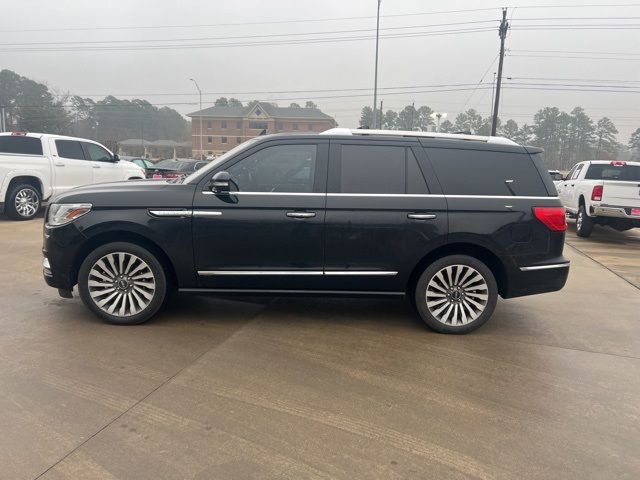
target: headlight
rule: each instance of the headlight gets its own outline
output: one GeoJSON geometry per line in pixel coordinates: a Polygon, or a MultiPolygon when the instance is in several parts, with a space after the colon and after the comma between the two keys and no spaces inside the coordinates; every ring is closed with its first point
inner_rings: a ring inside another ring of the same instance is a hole
{"type": "Polygon", "coordinates": [[[55,203],[50,206],[47,221],[48,225],[52,227],[62,226],[90,212],[93,205],[89,203],[75,204],[55,204],[55,203]]]}

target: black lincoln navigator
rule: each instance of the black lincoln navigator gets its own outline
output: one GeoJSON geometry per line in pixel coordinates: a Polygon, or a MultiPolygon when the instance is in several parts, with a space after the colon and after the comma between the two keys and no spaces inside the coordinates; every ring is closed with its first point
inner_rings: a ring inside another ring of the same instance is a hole
{"type": "Polygon", "coordinates": [[[570,263],[562,254],[566,226],[564,209],[536,148],[520,146],[504,138],[405,132],[338,129],[312,135],[267,135],[245,142],[184,179],[101,184],[78,188],[58,196],[47,209],[44,232],[44,276],[47,283],[69,298],[76,283],[85,306],[106,321],[119,324],[136,324],[149,320],[161,307],[170,289],[191,293],[301,295],[405,296],[411,299],[424,322],[439,333],[466,333],[484,324],[492,314],[498,297],[509,298],[559,290],[566,282],[570,263]]]}

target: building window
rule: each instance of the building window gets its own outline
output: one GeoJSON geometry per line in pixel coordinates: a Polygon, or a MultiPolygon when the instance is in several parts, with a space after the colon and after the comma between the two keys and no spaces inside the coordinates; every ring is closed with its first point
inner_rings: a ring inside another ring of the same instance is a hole
{"type": "Polygon", "coordinates": [[[229,142],[228,141],[227,137],[222,137],[221,139],[221,143],[225,144],[229,142]]]}
{"type": "Polygon", "coordinates": [[[237,129],[241,129],[242,127],[242,121],[237,121],[236,123],[236,127],[237,129]]]}
{"type": "Polygon", "coordinates": [[[293,130],[298,130],[299,128],[299,127],[298,123],[293,123],[293,130]]]}
{"type": "Polygon", "coordinates": [[[308,126],[308,130],[311,131],[313,130],[313,124],[309,124],[308,126]]]}
{"type": "Polygon", "coordinates": [[[260,130],[264,129],[268,129],[268,123],[266,122],[258,122],[254,121],[249,123],[251,124],[249,125],[251,129],[260,129],[260,130]]]}
{"type": "Polygon", "coordinates": [[[283,130],[284,128],[283,122],[277,122],[277,129],[279,130],[283,130]]]}
{"type": "Polygon", "coordinates": [[[255,112],[257,116],[260,116],[262,113],[261,109],[259,108],[257,108],[255,112]]]}
{"type": "Polygon", "coordinates": [[[207,142],[210,144],[211,144],[213,140],[212,136],[208,136],[207,138],[207,142]]]}
{"type": "Polygon", "coordinates": [[[221,127],[222,129],[226,129],[227,127],[227,123],[226,121],[222,121],[221,123],[221,127]]]}
{"type": "Polygon", "coordinates": [[[207,153],[208,155],[212,155],[213,152],[212,151],[208,151],[207,153]]]}
{"type": "Polygon", "coordinates": [[[207,122],[207,127],[208,129],[212,129],[212,122],[213,121],[209,120],[207,122]]]}
{"type": "Polygon", "coordinates": [[[242,143],[242,138],[240,137],[236,137],[236,143],[238,144],[242,143]]]}

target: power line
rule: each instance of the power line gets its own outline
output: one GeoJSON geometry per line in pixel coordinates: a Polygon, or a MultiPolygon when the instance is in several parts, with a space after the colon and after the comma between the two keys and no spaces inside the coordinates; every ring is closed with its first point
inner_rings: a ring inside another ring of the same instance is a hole
{"type": "MultiPolygon", "coordinates": [[[[370,40],[375,38],[375,36],[348,36],[346,37],[340,37],[313,39],[285,40],[251,42],[218,43],[208,44],[185,44],[163,45],[137,46],[119,46],[71,47],[33,48],[23,48],[1,49],[0,50],[5,53],[42,52],[116,51],[133,51],[191,49],[206,48],[235,47],[258,46],[314,44],[344,42],[370,40]]],[[[404,33],[381,35],[380,38],[389,38],[387,39],[419,37],[486,32],[494,31],[493,28],[470,28],[468,29],[462,29],[444,30],[432,32],[404,33]]]]}
{"type": "Polygon", "coordinates": [[[544,55],[522,54],[513,54],[509,53],[508,56],[511,57],[541,58],[548,58],[571,59],[594,60],[605,60],[628,61],[640,61],[640,58],[611,57],[604,57],[582,56],[558,55],[544,55]]]}
{"type": "Polygon", "coordinates": [[[621,55],[640,56],[640,53],[630,52],[613,52],[593,51],[589,51],[555,50],[540,50],[518,49],[515,50],[511,49],[508,51],[519,53],[519,52],[530,53],[554,53],[569,54],[604,55],[621,55]]]}

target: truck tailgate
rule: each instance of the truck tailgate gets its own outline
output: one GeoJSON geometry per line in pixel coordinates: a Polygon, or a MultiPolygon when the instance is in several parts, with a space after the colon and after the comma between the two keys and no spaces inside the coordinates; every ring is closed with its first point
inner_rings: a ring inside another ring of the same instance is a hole
{"type": "Polygon", "coordinates": [[[634,181],[627,181],[607,180],[603,182],[604,187],[603,192],[602,204],[618,206],[632,207],[636,207],[640,208],[640,182],[634,181]]]}

